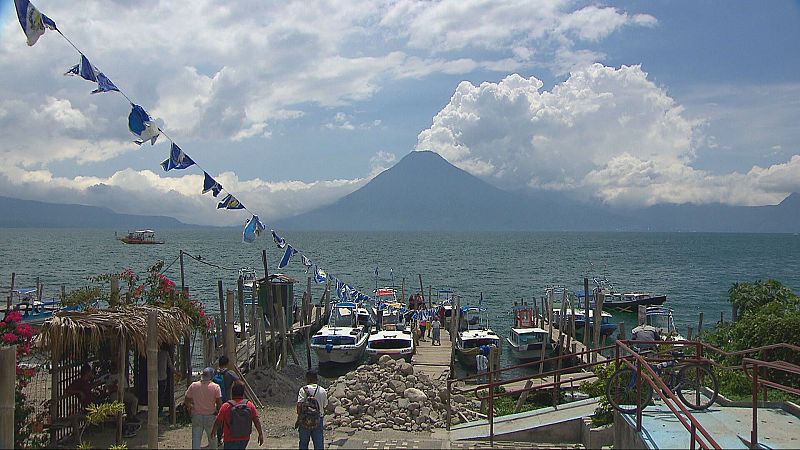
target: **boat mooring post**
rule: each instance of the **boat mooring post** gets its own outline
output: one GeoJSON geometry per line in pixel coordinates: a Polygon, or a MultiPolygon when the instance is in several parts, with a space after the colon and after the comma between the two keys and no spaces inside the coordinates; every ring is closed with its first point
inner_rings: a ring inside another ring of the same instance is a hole
{"type": "Polygon", "coordinates": [[[701,312],[699,314],[699,318],[697,332],[698,339],[699,339],[702,333],[703,327],[704,318],[704,314],[705,313],[701,312]]]}
{"type": "Polygon", "coordinates": [[[585,324],[583,344],[587,350],[590,345],[590,337],[588,331],[588,321],[590,310],[590,302],[588,284],[588,278],[584,276],[584,296],[585,324]]]}
{"type": "Polygon", "coordinates": [[[229,359],[231,367],[238,367],[237,347],[234,329],[234,293],[231,289],[226,292],[226,314],[224,317],[225,352],[225,354],[229,359]]]}
{"type": "Polygon", "coordinates": [[[185,291],[185,282],[184,263],[184,259],[183,257],[184,253],[181,248],[179,251],[180,275],[181,281],[181,291],[185,291]]]}
{"type": "Polygon", "coordinates": [[[7,311],[10,311],[12,306],[13,293],[15,286],[15,280],[16,276],[15,272],[12,272],[11,277],[11,282],[9,294],[7,300],[7,311]]]}
{"type": "MultiPolygon", "coordinates": [[[[604,294],[599,291],[596,295],[595,307],[594,316],[594,349],[600,348],[601,329],[604,298],[604,294]]],[[[597,352],[593,352],[591,357],[592,362],[597,362],[597,352]]],[[[585,325],[588,327],[588,317],[585,325]]]]}
{"type": "Polygon", "coordinates": [[[223,348],[225,345],[225,341],[226,337],[224,331],[224,322],[226,318],[225,301],[223,290],[223,282],[220,278],[218,281],[218,292],[219,306],[220,304],[219,311],[223,326],[222,327],[223,332],[221,335],[223,348]]]}
{"type": "Polygon", "coordinates": [[[422,297],[423,302],[423,306],[425,304],[424,285],[423,287],[422,275],[420,274],[418,274],[419,279],[420,293],[422,297]]]}

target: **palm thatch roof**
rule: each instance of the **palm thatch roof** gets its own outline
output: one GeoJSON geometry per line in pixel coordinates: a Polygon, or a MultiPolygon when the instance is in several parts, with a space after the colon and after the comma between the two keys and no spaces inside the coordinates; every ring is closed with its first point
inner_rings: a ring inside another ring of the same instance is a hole
{"type": "Polygon", "coordinates": [[[178,308],[169,308],[146,305],[129,305],[110,309],[98,309],[76,312],[59,312],[42,325],[37,344],[48,349],[54,354],[63,355],[65,351],[74,348],[98,348],[101,342],[111,340],[124,339],[141,353],[146,352],[147,336],[147,322],[149,311],[157,312],[157,336],[158,344],[174,345],[193,330],[189,316],[178,308]]]}

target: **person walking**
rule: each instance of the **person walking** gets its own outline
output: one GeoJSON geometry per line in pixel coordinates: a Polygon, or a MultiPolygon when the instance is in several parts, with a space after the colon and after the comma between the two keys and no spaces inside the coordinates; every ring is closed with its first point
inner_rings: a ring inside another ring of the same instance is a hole
{"type": "MultiPolygon", "coordinates": [[[[232,386],[239,380],[238,375],[229,369],[229,358],[225,355],[221,355],[218,360],[218,369],[214,375],[213,381],[221,387],[221,400],[223,404],[231,399],[232,386]]],[[[220,445],[223,441],[223,430],[220,428],[217,433],[217,440],[220,445]]]]}
{"type": "Polygon", "coordinates": [[[232,399],[222,404],[213,426],[212,435],[222,426],[223,432],[223,448],[227,450],[232,449],[246,449],[249,442],[254,423],[258,434],[258,442],[259,446],[263,444],[263,431],[256,407],[252,402],[244,398],[245,387],[243,383],[237,382],[232,386],[231,393],[232,399]]]}
{"type": "Polygon", "coordinates": [[[298,418],[295,426],[299,429],[299,450],[307,450],[309,445],[309,440],[313,440],[314,450],[320,450],[324,449],[324,412],[328,402],[327,392],[323,387],[318,384],[318,376],[316,371],[312,369],[306,373],[306,382],[308,383],[299,390],[297,402],[297,410],[298,418]]]}
{"type": "Polygon", "coordinates": [[[221,394],[221,389],[219,385],[211,381],[216,372],[213,367],[206,367],[202,372],[200,380],[192,383],[187,390],[185,396],[185,404],[187,412],[192,416],[192,449],[201,449],[202,436],[204,432],[207,436],[209,449],[217,449],[217,441],[216,434],[211,432],[218,413],[222,405],[221,394]]]}
{"type": "Polygon", "coordinates": [[[431,326],[432,330],[432,345],[441,346],[441,324],[438,316],[434,316],[433,321],[431,326]]]}
{"type": "Polygon", "coordinates": [[[426,335],[427,321],[425,317],[424,316],[419,320],[420,332],[420,341],[424,342],[427,340],[425,339],[426,335]]]}

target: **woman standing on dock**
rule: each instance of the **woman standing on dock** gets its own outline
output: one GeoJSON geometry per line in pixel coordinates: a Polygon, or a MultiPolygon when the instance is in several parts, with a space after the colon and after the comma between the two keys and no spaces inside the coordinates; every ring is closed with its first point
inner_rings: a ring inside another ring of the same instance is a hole
{"type": "Polygon", "coordinates": [[[441,346],[441,324],[438,316],[434,316],[433,321],[431,325],[432,331],[432,345],[441,346]]]}

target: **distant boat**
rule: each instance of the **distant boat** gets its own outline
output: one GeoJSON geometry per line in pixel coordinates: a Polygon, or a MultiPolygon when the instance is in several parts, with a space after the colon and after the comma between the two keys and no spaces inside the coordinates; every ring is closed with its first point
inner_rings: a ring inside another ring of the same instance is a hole
{"type": "MultiPolygon", "coordinates": [[[[638,306],[653,306],[662,305],[666,300],[666,295],[661,295],[648,292],[635,291],[625,292],[617,291],[606,278],[600,279],[594,277],[593,281],[595,288],[589,292],[590,302],[593,306],[596,293],[602,293],[604,297],[603,302],[603,309],[608,309],[633,312],[637,311],[638,306]]],[[[579,301],[583,301],[584,296],[584,292],[579,290],[574,293],[579,301]]]]}
{"type": "Polygon", "coordinates": [[[164,241],[158,240],[155,237],[155,231],[147,229],[149,230],[140,230],[128,232],[127,236],[121,237],[115,235],[116,239],[121,241],[127,244],[164,244],[164,241]]]}

